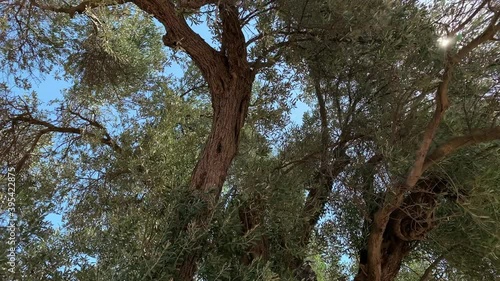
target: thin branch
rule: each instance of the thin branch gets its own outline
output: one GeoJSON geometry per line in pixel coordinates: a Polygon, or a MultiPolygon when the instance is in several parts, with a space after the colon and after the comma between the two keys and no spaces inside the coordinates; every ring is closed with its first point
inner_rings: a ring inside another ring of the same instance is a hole
{"type": "MultiPolygon", "coordinates": [[[[279,166],[274,169],[274,171],[286,168],[291,165],[296,164],[304,163],[313,158],[318,159],[320,155],[324,152],[320,151],[316,151],[302,157],[302,158],[294,160],[292,160],[279,166]]],[[[345,145],[350,141],[356,140],[362,138],[367,138],[366,136],[361,134],[357,134],[343,139],[336,142],[328,145],[328,148],[335,148],[339,146],[340,145],[345,145]]],[[[292,166],[283,173],[288,173],[289,171],[295,167],[296,166],[292,166]]]]}
{"type": "MultiPolygon", "coordinates": [[[[429,281],[432,272],[443,259],[444,261],[445,255],[446,254],[442,254],[431,263],[427,268],[419,280],[420,281],[429,281]]],[[[447,254],[449,252],[448,250],[447,254]]]]}
{"type": "Polygon", "coordinates": [[[38,143],[42,136],[48,132],[50,132],[46,129],[42,130],[36,135],[32,144],[28,150],[18,162],[15,168],[16,172],[22,171],[21,170],[25,163],[27,161],[38,144],[38,143]]]}
{"type": "Polygon", "coordinates": [[[208,87],[207,86],[206,83],[200,83],[196,85],[191,87],[185,91],[181,94],[180,93],[179,97],[183,97],[194,91],[204,88],[208,87]]]}
{"type": "Polygon", "coordinates": [[[206,5],[213,4],[217,4],[220,2],[227,2],[229,1],[213,0],[183,0],[179,1],[179,7],[181,8],[197,10],[206,5]]]}
{"type": "Polygon", "coordinates": [[[423,172],[423,167],[425,159],[440,123],[445,113],[449,106],[448,99],[448,86],[451,80],[452,75],[452,65],[448,62],[445,67],[441,82],[438,87],[435,97],[436,102],[436,106],[433,117],[428,124],[423,136],[423,139],[417,153],[416,158],[407,178],[405,184],[407,188],[413,187],[421,176],[423,172]]]}
{"type": "Polygon", "coordinates": [[[477,14],[489,1],[490,0],[483,0],[483,1],[469,17],[460,24],[452,31],[451,31],[449,36],[453,36],[456,34],[466,26],[477,14]]]}
{"type": "Polygon", "coordinates": [[[303,207],[301,216],[305,223],[302,228],[301,241],[305,246],[308,243],[312,230],[317,223],[323,213],[331,191],[334,181],[350,162],[349,158],[346,154],[348,139],[350,138],[348,134],[342,134],[339,141],[334,150],[330,152],[330,133],[328,125],[328,117],[324,94],[321,88],[321,84],[319,78],[313,76],[313,82],[319,110],[321,127],[321,150],[319,170],[316,183],[309,191],[303,207]],[[334,157],[333,163],[329,164],[330,157],[334,157]]]}
{"type": "Polygon", "coordinates": [[[68,108],[69,109],[67,109],[70,114],[74,115],[83,120],[87,122],[91,125],[97,127],[97,128],[105,130],[105,128],[103,125],[96,121],[92,119],[86,117],[79,113],[72,110],[68,108]]]}
{"type": "Polygon", "coordinates": [[[257,34],[257,35],[253,37],[246,41],[245,45],[248,46],[256,42],[264,37],[264,33],[261,33],[257,34]]]}
{"type": "MultiPolygon", "coordinates": [[[[250,13],[241,19],[242,25],[243,26],[247,25],[252,19],[262,14],[264,14],[268,13],[277,7],[271,6],[271,7],[265,8],[256,9],[255,11],[250,13]]],[[[275,2],[272,0],[265,4],[264,7],[267,6],[273,2],[275,2]]]]}
{"type": "MultiPolygon", "coordinates": [[[[21,121],[27,123],[27,124],[43,126],[48,130],[44,133],[52,132],[67,133],[80,135],[84,135],[93,137],[97,137],[97,135],[80,128],[68,127],[62,127],[54,125],[48,122],[30,117],[20,115],[11,119],[13,121],[21,121]]],[[[122,149],[105,131],[105,137],[100,138],[100,142],[108,146],[117,152],[121,153],[122,149]]]]}
{"type": "Polygon", "coordinates": [[[255,61],[250,63],[251,67],[253,67],[254,71],[254,72],[258,70],[259,69],[271,66],[275,63],[275,59],[270,59],[269,60],[268,55],[278,50],[278,54],[273,57],[278,58],[281,53],[285,51],[286,47],[294,43],[312,40],[308,38],[294,38],[296,39],[292,39],[284,41],[279,42],[271,46],[262,52],[262,53],[255,61]]]}
{"type": "MultiPolygon", "coordinates": [[[[327,154],[326,153],[328,150],[329,142],[330,140],[329,135],[330,135],[328,127],[328,122],[327,111],[323,92],[322,91],[320,83],[319,78],[315,78],[314,80],[314,84],[315,92],[317,98],[320,116],[321,130],[321,142],[323,149],[323,153],[327,154]]],[[[324,158],[327,155],[323,155],[324,158]]]]}
{"type": "MultiPolygon", "coordinates": [[[[318,151],[306,155],[303,157],[302,158],[290,161],[279,166],[274,169],[275,171],[278,170],[286,168],[291,165],[307,162],[309,159],[314,158],[318,158],[318,156],[322,153],[318,151]]],[[[288,169],[283,173],[286,173],[291,170],[294,166],[289,169],[288,169]]]]}

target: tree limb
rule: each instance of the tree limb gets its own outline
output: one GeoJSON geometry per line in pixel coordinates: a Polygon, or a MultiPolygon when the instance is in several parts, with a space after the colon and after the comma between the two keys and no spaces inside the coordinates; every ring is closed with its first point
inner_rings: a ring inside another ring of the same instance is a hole
{"type": "Polygon", "coordinates": [[[34,150],[38,144],[38,143],[42,136],[48,132],[47,128],[37,133],[32,144],[28,150],[18,162],[15,168],[16,172],[19,172],[22,168],[26,162],[29,158],[31,154],[34,150]]]}
{"type": "Polygon", "coordinates": [[[449,36],[453,36],[455,35],[465,27],[477,14],[489,1],[490,0],[483,0],[483,1],[474,11],[471,15],[454,29],[450,32],[449,36]]]}
{"type": "Polygon", "coordinates": [[[465,46],[460,49],[453,57],[454,60],[458,61],[465,57],[466,55],[481,44],[489,40],[493,39],[495,34],[500,30],[500,23],[498,23],[500,16],[500,12],[496,12],[493,16],[490,23],[480,35],[475,38],[465,46]]]}
{"type": "Polygon", "coordinates": [[[83,1],[79,4],[75,6],[61,7],[56,7],[49,5],[40,4],[34,0],[30,0],[30,3],[34,6],[39,8],[43,10],[55,12],[60,13],[65,13],[70,15],[70,17],[74,17],[75,14],[80,14],[84,13],[87,8],[94,8],[102,6],[112,6],[126,3],[131,1],[129,0],[110,0],[112,1],[106,0],[93,0],[83,1]]]}
{"type": "Polygon", "coordinates": [[[180,8],[184,8],[196,10],[206,5],[213,4],[219,4],[217,5],[224,4],[235,4],[233,3],[237,1],[231,0],[184,0],[180,0],[179,2],[179,6],[180,8]]]}
{"type": "Polygon", "coordinates": [[[465,46],[460,49],[455,55],[449,55],[445,67],[442,77],[442,80],[437,89],[435,98],[436,102],[436,108],[432,119],[428,124],[423,136],[423,139],[419,148],[417,154],[414,164],[408,175],[407,179],[405,183],[406,187],[410,188],[414,186],[424,171],[424,165],[426,157],[435,134],[443,117],[445,112],[449,106],[448,99],[448,87],[451,80],[451,76],[454,65],[466,56],[470,52],[481,44],[489,40],[491,40],[498,30],[500,30],[500,24],[497,23],[500,17],[500,13],[495,13],[490,23],[480,35],[475,38],[465,46]]]}
{"type": "Polygon", "coordinates": [[[191,57],[200,70],[206,81],[210,81],[209,86],[211,95],[219,94],[224,87],[223,82],[219,77],[228,75],[226,66],[224,54],[211,47],[200,35],[193,31],[184,18],[183,11],[174,5],[173,1],[155,0],[132,0],[139,8],[157,19],[165,28],[167,32],[163,37],[163,42],[165,46],[178,50],[183,50],[191,57]]]}
{"type": "Polygon", "coordinates": [[[448,89],[452,76],[453,67],[470,52],[481,44],[492,39],[495,34],[500,28],[500,24],[497,23],[500,13],[495,13],[490,23],[480,35],[475,38],[454,55],[448,55],[440,83],[436,91],[435,97],[436,107],[432,118],[425,129],[421,143],[417,151],[415,160],[413,165],[409,172],[405,182],[396,184],[384,203],[383,207],[375,213],[368,241],[369,256],[368,261],[368,279],[375,281],[381,281],[382,271],[381,265],[382,259],[382,249],[383,235],[389,221],[390,214],[400,206],[403,202],[405,192],[413,188],[424,172],[424,167],[429,149],[446,110],[449,108],[448,95],[448,89]]]}
{"type": "Polygon", "coordinates": [[[420,281],[427,281],[429,280],[433,270],[434,270],[441,261],[445,258],[445,254],[442,254],[431,263],[426,269],[424,273],[419,280],[420,281]]]}
{"type": "Polygon", "coordinates": [[[480,143],[487,142],[495,140],[500,140],[500,126],[491,128],[478,130],[469,135],[454,137],[438,147],[426,158],[423,166],[423,170],[427,169],[435,163],[436,163],[443,159],[447,156],[456,151],[464,147],[480,143]]]}
{"type": "Polygon", "coordinates": [[[428,124],[423,136],[423,138],[417,153],[416,158],[405,183],[406,187],[410,188],[414,186],[423,173],[423,167],[426,156],[434,138],[435,134],[444,115],[449,106],[448,99],[448,86],[451,80],[452,75],[452,65],[449,61],[445,67],[441,82],[438,87],[435,97],[436,102],[436,106],[433,117],[428,124]]]}
{"type": "MultiPolygon", "coordinates": [[[[67,133],[80,135],[84,135],[93,137],[97,137],[97,135],[80,128],[68,127],[62,127],[54,125],[46,121],[41,120],[34,118],[30,116],[21,115],[15,117],[10,120],[15,121],[21,121],[33,125],[37,125],[45,127],[47,129],[42,130],[43,134],[51,132],[67,133]]],[[[104,137],[100,138],[100,142],[108,146],[117,152],[121,153],[122,149],[109,135],[105,130],[104,137]]],[[[103,129],[103,126],[99,124],[98,128],[103,129]]],[[[39,137],[36,138],[39,139],[39,137]]]]}

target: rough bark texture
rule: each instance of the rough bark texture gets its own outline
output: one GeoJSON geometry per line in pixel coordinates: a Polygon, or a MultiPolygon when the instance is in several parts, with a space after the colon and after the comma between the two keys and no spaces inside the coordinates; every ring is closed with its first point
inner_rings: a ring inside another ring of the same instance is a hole
{"type": "MultiPolygon", "coordinates": [[[[165,45],[174,48],[185,50],[200,69],[209,86],[213,110],[213,115],[211,131],[191,178],[190,187],[193,193],[206,203],[207,208],[190,222],[190,227],[203,230],[208,227],[208,218],[217,202],[230,165],[237,152],[240,138],[240,132],[247,115],[254,75],[247,61],[247,53],[244,36],[241,30],[238,9],[229,1],[218,1],[222,32],[221,39],[221,50],[217,51],[211,47],[197,34],[190,28],[173,3],[169,1],[151,0],[137,0],[133,2],[143,10],[151,14],[165,26],[167,33],[163,39],[165,45]]],[[[196,264],[201,254],[200,250],[193,250],[183,256],[181,263],[177,265],[179,280],[192,280],[197,268],[196,264]]],[[[213,4],[213,1],[198,1],[196,5],[200,7],[205,4],[213,4]]]]}
{"type": "MultiPolygon", "coordinates": [[[[229,167],[237,152],[239,140],[240,131],[247,113],[251,85],[245,85],[245,83],[236,84],[240,86],[234,88],[235,92],[224,93],[223,98],[214,102],[214,119],[212,125],[212,130],[209,136],[204,149],[196,166],[193,173],[190,187],[207,205],[206,213],[202,213],[192,222],[192,226],[203,229],[207,227],[207,219],[218,201],[222,186],[226,178],[229,167]],[[246,95],[241,96],[242,92],[246,95]]],[[[202,252],[194,251],[194,253],[189,253],[184,262],[180,265],[179,269],[181,280],[192,280],[196,270],[196,262],[202,252]]]]}

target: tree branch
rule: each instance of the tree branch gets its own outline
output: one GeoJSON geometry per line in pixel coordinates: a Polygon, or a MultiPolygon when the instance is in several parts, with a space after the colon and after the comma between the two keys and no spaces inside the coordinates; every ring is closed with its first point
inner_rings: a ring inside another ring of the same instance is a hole
{"type": "Polygon", "coordinates": [[[477,130],[471,134],[463,136],[455,137],[449,140],[445,143],[438,147],[426,158],[423,166],[423,170],[427,169],[435,163],[439,162],[447,156],[456,151],[464,147],[476,144],[481,143],[487,142],[495,140],[500,140],[500,126],[492,128],[477,130]]]}
{"type": "MultiPolygon", "coordinates": [[[[80,135],[84,135],[94,137],[99,137],[95,134],[80,128],[68,127],[63,127],[57,126],[45,121],[34,118],[30,116],[21,115],[15,117],[10,120],[15,121],[21,121],[33,125],[37,125],[45,127],[47,129],[42,130],[43,134],[51,132],[67,133],[80,135]]],[[[104,137],[100,138],[100,142],[108,146],[117,152],[121,153],[122,149],[109,135],[105,130],[104,132],[104,137]]],[[[99,124],[98,128],[103,130],[103,126],[99,124]]],[[[36,138],[39,139],[41,136],[36,138]]]]}
{"type": "Polygon", "coordinates": [[[25,164],[26,162],[29,158],[31,154],[34,150],[38,144],[38,143],[42,136],[48,132],[47,128],[37,133],[32,144],[28,150],[18,162],[15,168],[16,172],[20,172],[22,168],[25,164]]]}
{"type": "Polygon", "coordinates": [[[375,213],[368,241],[369,256],[368,261],[368,279],[376,281],[381,280],[382,245],[384,233],[390,218],[390,214],[400,206],[403,202],[405,192],[412,189],[423,174],[428,152],[437,130],[445,113],[449,106],[448,97],[448,89],[452,76],[453,66],[466,56],[470,52],[481,44],[493,38],[495,34],[500,28],[500,24],[497,23],[500,16],[500,13],[495,13],[490,23],[480,35],[475,38],[454,55],[448,55],[440,83],[436,91],[435,97],[436,107],[432,118],[429,122],[424,132],[422,141],[417,151],[414,163],[404,183],[396,184],[388,195],[382,208],[375,213]]]}
{"type": "MultiPolygon", "coordinates": [[[[191,57],[200,70],[206,82],[211,81],[209,84],[211,95],[219,94],[224,87],[223,82],[219,77],[228,76],[224,54],[211,47],[200,35],[193,31],[184,18],[183,11],[174,5],[173,1],[167,0],[132,0],[140,9],[150,14],[158,20],[165,28],[167,32],[163,37],[163,42],[165,46],[178,50],[183,50],[191,57]]],[[[202,1],[196,1],[198,4],[202,1]]]]}
{"type": "Polygon", "coordinates": [[[441,261],[445,258],[445,254],[442,254],[431,263],[426,269],[424,273],[419,280],[420,281],[427,281],[429,280],[433,270],[434,270],[441,261]]]}
{"type": "Polygon", "coordinates": [[[179,2],[179,6],[180,8],[184,8],[196,10],[206,5],[213,4],[219,4],[217,5],[224,4],[234,4],[235,0],[200,0],[180,0],[179,2]]]}
{"type": "Polygon", "coordinates": [[[489,1],[490,0],[483,0],[483,1],[474,11],[469,17],[460,24],[452,31],[450,32],[449,36],[453,36],[455,35],[465,27],[477,14],[489,1]]]}
{"type": "Polygon", "coordinates": [[[40,4],[34,0],[30,0],[30,3],[34,6],[39,8],[43,10],[55,12],[60,13],[65,13],[70,15],[70,17],[74,17],[75,14],[80,14],[84,13],[87,8],[94,8],[102,6],[112,6],[126,3],[131,1],[129,0],[110,0],[112,1],[106,0],[93,0],[83,1],[79,4],[75,6],[61,7],[56,7],[49,5],[40,4]]]}
{"type": "Polygon", "coordinates": [[[494,39],[494,35],[500,30],[500,23],[498,23],[500,16],[500,12],[496,12],[493,16],[490,23],[480,35],[475,38],[465,46],[460,49],[453,57],[454,60],[458,61],[465,57],[466,55],[481,44],[489,40],[494,39]]]}
{"type": "Polygon", "coordinates": [[[423,139],[417,153],[416,158],[405,183],[408,188],[413,187],[421,176],[423,172],[423,167],[424,161],[433,140],[436,132],[443,117],[445,112],[449,108],[448,97],[448,86],[451,80],[452,74],[452,66],[450,62],[448,62],[445,67],[441,82],[439,85],[435,95],[436,105],[435,111],[432,119],[428,124],[423,136],[423,139]]]}
{"type": "Polygon", "coordinates": [[[417,154],[414,164],[409,174],[405,183],[406,187],[410,188],[414,186],[424,171],[424,163],[432,141],[446,110],[449,106],[448,99],[448,87],[451,80],[451,76],[454,65],[466,56],[470,52],[481,44],[492,39],[495,34],[500,28],[500,24],[497,23],[500,17],[500,13],[495,13],[488,27],[478,36],[461,49],[454,55],[448,56],[444,71],[442,76],[442,80],[438,87],[435,98],[436,102],[436,108],[433,117],[429,123],[424,133],[423,139],[419,148],[417,154]]]}

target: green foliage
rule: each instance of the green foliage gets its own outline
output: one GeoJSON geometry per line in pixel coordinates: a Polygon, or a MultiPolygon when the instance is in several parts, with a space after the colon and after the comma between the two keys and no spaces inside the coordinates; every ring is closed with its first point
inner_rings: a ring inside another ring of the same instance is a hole
{"type": "MultiPolygon", "coordinates": [[[[355,275],[361,252],[366,246],[372,214],[391,195],[391,186],[405,178],[433,111],[433,98],[447,54],[435,44],[443,26],[436,23],[443,14],[454,14],[440,2],[428,7],[408,1],[291,1],[244,1],[238,4],[242,18],[246,16],[245,36],[259,32],[248,47],[249,59],[263,58],[260,63],[274,66],[260,70],[253,88],[248,117],[242,132],[238,154],[232,163],[219,200],[211,213],[204,198],[218,195],[191,192],[188,185],[213,123],[210,90],[196,65],[181,54],[171,56],[163,48],[158,23],[131,4],[89,9],[72,17],[21,5],[0,3],[0,57],[6,64],[0,104],[1,160],[13,164],[30,155],[18,175],[18,280],[175,280],[179,261],[189,253],[199,254],[197,278],[201,280],[296,280],[297,267],[309,265],[319,281],[344,280],[355,275]],[[21,88],[31,89],[33,79],[26,80],[26,75],[42,76],[53,70],[70,84],[60,98],[43,105],[36,96],[13,94],[21,88]],[[304,213],[306,203],[329,175],[334,177],[312,233],[304,237],[303,229],[313,217],[304,213]],[[310,105],[300,124],[290,124],[290,115],[297,98],[310,105]],[[164,74],[164,67],[178,61],[186,72],[180,79],[164,74]],[[57,227],[48,222],[48,214],[62,214],[62,227],[57,227]],[[256,254],[258,247],[266,247],[266,254],[256,254]],[[253,225],[244,224],[251,217],[253,225]]],[[[423,178],[440,177],[448,182],[447,190],[436,196],[435,229],[421,241],[412,241],[412,252],[403,262],[397,281],[419,280],[430,264],[442,255],[431,276],[448,280],[493,280],[499,276],[499,234],[499,140],[465,147],[432,166],[423,178]]],[[[451,138],[498,125],[498,41],[477,47],[466,59],[457,64],[449,91],[450,107],[431,145],[431,152],[451,138]]],[[[219,15],[209,6],[197,11],[179,11],[178,15],[195,23],[206,23],[219,48],[222,30],[219,15]]],[[[484,24],[482,13],[458,36],[452,52],[473,38],[484,24]]],[[[8,275],[1,256],[0,278],[8,275]]],[[[0,225],[6,225],[6,212],[1,212],[0,225]]],[[[1,228],[0,237],[4,241],[9,232],[1,228]]],[[[5,252],[8,246],[1,243],[0,252],[5,252]]],[[[2,194],[2,211],[7,206],[2,194]]]]}
{"type": "Polygon", "coordinates": [[[68,57],[68,61],[65,67],[66,73],[75,77],[85,86],[101,91],[105,91],[107,87],[135,87],[135,84],[142,84],[143,80],[150,74],[161,70],[164,66],[165,56],[163,52],[159,30],[150,17],[146,16],[132,7],[128,6],[120,9],[99,9],[87,12],[86,27],[79,36],[85,39],[76,46],[77,51],[68,57]]]}

